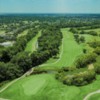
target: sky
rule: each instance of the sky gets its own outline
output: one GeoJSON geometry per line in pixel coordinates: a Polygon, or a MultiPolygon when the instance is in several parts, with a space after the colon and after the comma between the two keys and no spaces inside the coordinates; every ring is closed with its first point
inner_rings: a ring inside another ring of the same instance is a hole
{"type": "Polygon", "coordinates": [[[0,13],[100,13],[100,0],[0,0],[0,13]]]}

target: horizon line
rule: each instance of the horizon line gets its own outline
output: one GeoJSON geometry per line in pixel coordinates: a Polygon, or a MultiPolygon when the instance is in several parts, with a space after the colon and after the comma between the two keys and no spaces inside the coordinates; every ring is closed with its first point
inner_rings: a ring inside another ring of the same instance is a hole
{"type": "Polygon", "coordinates": [[[12,13],[8,12],[2,12],[4,13],[0,13],[0,15],[5,14],[100,14],[100,13],[69,13],[65,12],[67,13],[62,12],[60,13],[61,12],[55,13],[57,12],[50,13],[52,12],[46,13],[48,12],[40,13],[32,13],[24,12],[26,13],[20,12],[10,12],[12,13]]]}

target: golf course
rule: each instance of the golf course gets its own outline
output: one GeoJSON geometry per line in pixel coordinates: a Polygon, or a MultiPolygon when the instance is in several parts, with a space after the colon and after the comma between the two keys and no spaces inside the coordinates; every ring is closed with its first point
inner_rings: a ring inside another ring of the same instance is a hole
{"type": "MultiPolygon", "coordinates": [[[[100,77],[99,75],[95,76],[98,78],[94,82],[85,86],[79,87],[73,86],[69,86],[65,85],[59,81],[55,79],[55,74],[53,73],[46,73],[48,74],[31,75],[20,79],[16,81],[11,85],[3,91],[0,94],[0,98],[3,98],[9,100],[83,100],[87,94],[91,93],[91,92],[95,91],[100,88],[100,84],[99,86],[100,81],[100,77]]],[[[62,43],[60,47],[60,51],[58,55],[58,59],[51,58],[45,63],[37,67],[40,67],[44,69],[67,67],[68,66],[72,66],[77,58],[82,54],[83,45],[80,45],[75,42],[73,34],[69,31],[69,28],[65,28],[61,29],[63,36],[62,43]]],[[[25,50],[33,52],[32,51],[36,50],[35,47],[37,40],[37,39],[40,35],[40,31],[36,36],[36,37],[31,40],[27,45],[25,50]],[[33,45],[34,47],[31,46],[33,45]]],[[[93,95],[93,96],[94,99],[94,95],[96,97],[98,97],[98,94],[93,95]]],[[[90,98],[87,100],[95,100],[90,98]]],[[[2,99],[0,99],[0,100],[4,100],[2,99]]]]}

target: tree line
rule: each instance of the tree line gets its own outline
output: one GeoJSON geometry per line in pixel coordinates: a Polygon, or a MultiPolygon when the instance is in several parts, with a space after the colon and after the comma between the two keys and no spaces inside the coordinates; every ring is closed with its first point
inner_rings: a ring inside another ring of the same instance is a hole
{"type": "Polygon", "coordinates": [[[30,56],[29,52],[25,52],[24,50],[27,42],[37,34],[37,30],[30,30],[30,32],[25,36],[18,38],[17,42],[16,43],[13,47],[9,47],[11,48],[7,49],[7,51],[5,50],[1,53],[0,54],[1,54],[0,59],[3,62],[0,62],[0,68],[2,68],[2,70],[9,71],[9,73],[4,72],[6,73],[0,73],[1,78],[1,82],[6,80],[11,79],[13,79],[20,76],[30,69],[31,68],[41,64],[48,60],[49,58],[57,55],[58,52],[59,54],[59,47],[61,43],[62,39],[62,34],[60,30],[60,29],[57,28],[53,26],[52,26],[50,27],[49,27],[42,31],[41,35],[38,39],[38,43],[39,47],[36,52],[31,53],[31,54],[30,56]],[[11,70],[10,67],[10,65],[8,69],[8,65],[12,64],[11,65],[12,68],[11,70]],[[11,74],[10,75],[12,75],[11,78],[10,77],[8,74],[11,73],[13,74],[11,74]],[[12,71],[12,70],[13,68],[14,69],[13,73],[12,71]],[[7,77],[9,76],[9,78],[5,78],[7,77]],[[4,68],[2,67],[5,66],[4,68]],[[9,53],[8,51],[9,49],[9,53]]]}

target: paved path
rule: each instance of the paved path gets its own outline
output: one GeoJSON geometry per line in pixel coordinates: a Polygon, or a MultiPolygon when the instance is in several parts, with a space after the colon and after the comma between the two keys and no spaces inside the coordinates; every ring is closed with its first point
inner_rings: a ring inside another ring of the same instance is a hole
{"type": "Polygon", "coordinates": [[[100,93],[100,90],[96,90],[98,91],[95,91],[91,93],[90,93],[86,96],[85,97],[83,100],[88,100],[89,98],[90,97],[95,94],[96,94],[100,93]]]}
{"type": "MultiPolygon", "coordinates": [[[[22,76],[18,78],[11,82],[2,89],[0,90],[0,94],[1,93],[14,83],[20,79],[24,78],[25,77],[30,75],[34,70],[34,68],[33,68],[28,71],[22,76]]],[[[1,99],[0,98],[0,100],[1,100],[1,99]]]]}

